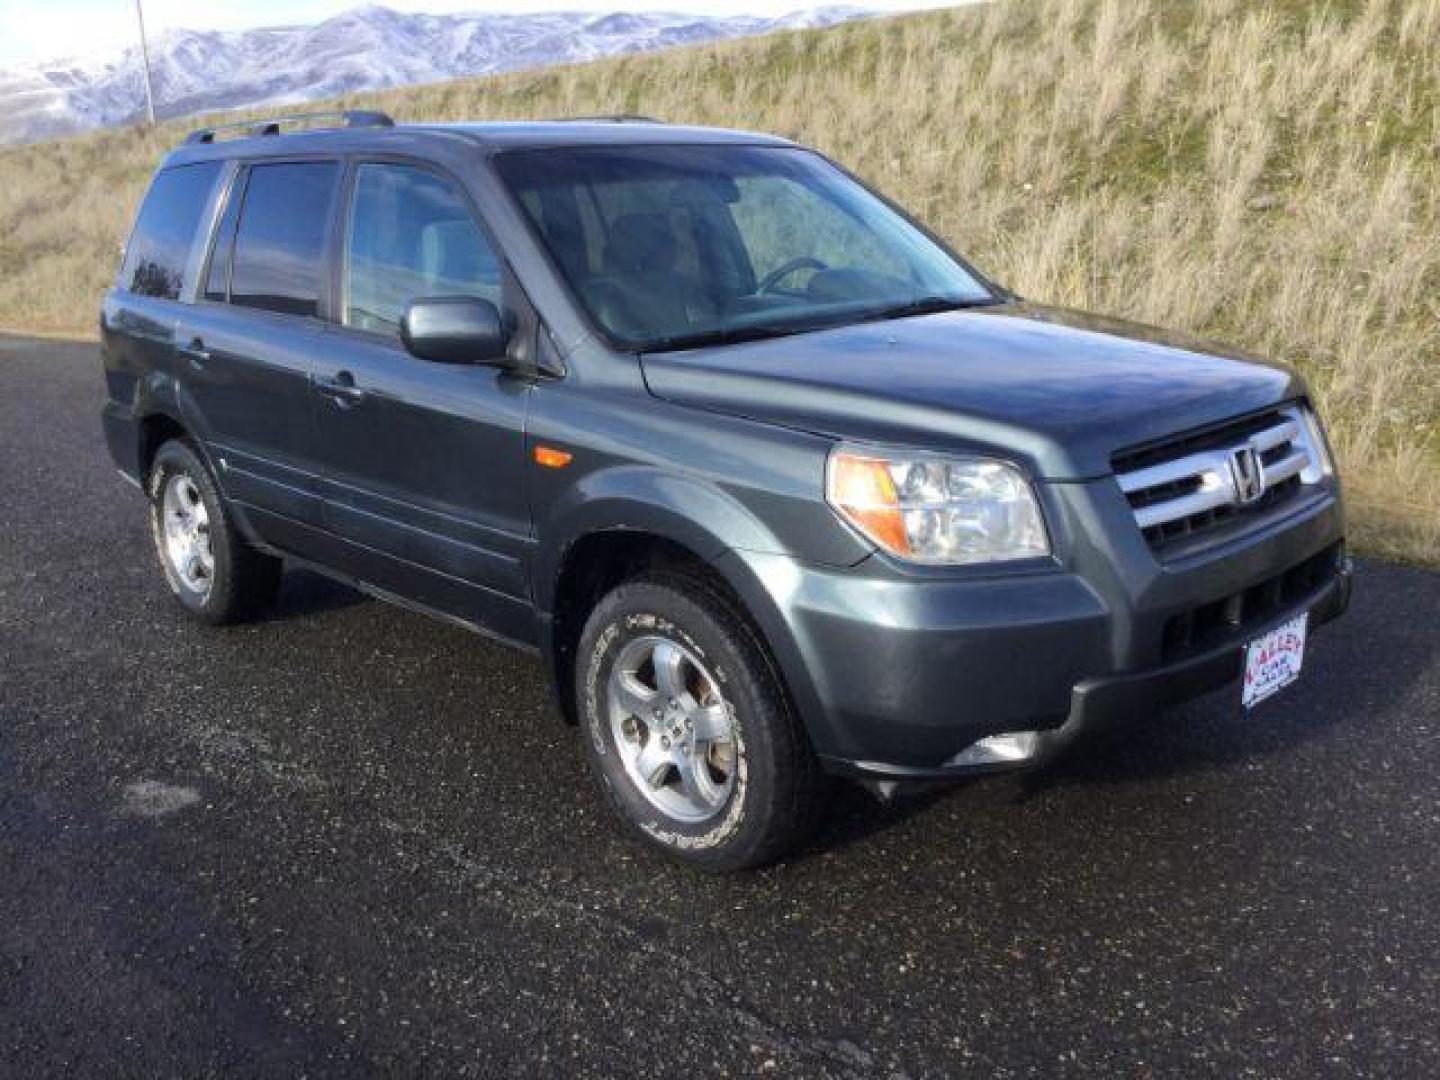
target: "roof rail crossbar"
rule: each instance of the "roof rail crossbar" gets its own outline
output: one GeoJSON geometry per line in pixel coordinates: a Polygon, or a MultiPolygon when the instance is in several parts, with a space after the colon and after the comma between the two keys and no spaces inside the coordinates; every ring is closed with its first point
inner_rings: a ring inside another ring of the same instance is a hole
{"type": "Polygon", "coordinates": [[[394,121],[387,113],[374,110],[349,110],[344,111],[295,114],[258,121],[250,120],[217,125],[192,131],[185,140],[186,144],[211,144],[218,133],[244,130],[247,137],[262,137],[279,135],[282,125],[323,121],[336,122],[331,126],[348,128],[367,127],[394,127],[394,121]]]}
{"type": "Polygon", "coordinates": [[[563,117],[557,118],[559,122],[589,123],[637,123],[662,124],[666,122],[656,118],[638,114],[600,114],[563,117]]]}

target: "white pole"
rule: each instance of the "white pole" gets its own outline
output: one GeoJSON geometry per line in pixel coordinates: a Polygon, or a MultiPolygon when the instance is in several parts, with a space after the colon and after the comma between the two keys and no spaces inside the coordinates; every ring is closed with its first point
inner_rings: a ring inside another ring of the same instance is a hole
{"type": "Polygon", "coordinates": [[[146,40],[142,5],[141,0],[135,0],[135,4],[138,22],[144,74],[144,81],[146,97],[146,111],[149,125],[153,127],[156,121],[151,73],[146,40]]]}

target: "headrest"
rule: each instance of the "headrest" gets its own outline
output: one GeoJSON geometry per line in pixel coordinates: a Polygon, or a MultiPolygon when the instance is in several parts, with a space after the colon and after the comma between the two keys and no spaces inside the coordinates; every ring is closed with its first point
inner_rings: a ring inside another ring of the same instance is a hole
{"type": "Polygon", "coordinates": [[[631,213],[619,217],[612,226],[605,250],[605,269],[611,273],[627,273],[665,271],[672,270],[676,252],[676,245],[668,215],[660,213],[631,213]]]}
{"type": "Polygon", "coordinates": [[[448,285],[471,285],[479,278],[481,269],[481,239],[473,223],[463,218],[450,221],[434,222],[425,226],[421,232],[421,252],[423,271],[431,286],[448,285]]]}

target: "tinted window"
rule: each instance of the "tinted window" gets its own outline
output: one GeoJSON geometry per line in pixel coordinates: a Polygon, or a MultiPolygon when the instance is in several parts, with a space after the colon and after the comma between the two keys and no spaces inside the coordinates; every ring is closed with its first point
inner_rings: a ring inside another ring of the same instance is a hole
{"type": "Polygon", "coordinates": [[[230,293],[233,304],[304,316],[318,316],[324,243],[338,166],[332,162],[292,164],[264,164],[251,167],[235,243],[230,293]]]}
{"type": "Polygon", "coordinates": [[[175,299],[181,294],[189,258],[204,211],[221,168],[220,162],[169,168],[157,174],[145,199],[129,244],[120,277],[120,287],[141,295],[175,299]]]}
{"type": "MultiPolygon", "coordinates": [[[[864,219],[853,215],[850,207],[829,197],[826,191],[789,176],[755,175],[736,178],[737,197],[730,210],[750,257],[754,273],[761,281],[795,259],[812,260],[825,266],[863,269],[901,280],[909,275],[907,248],[888,242],[889,238],[864,219]]],[[[805,280],[816,271],[805,266],[790,279],[792,283],[805,280]]]]}
{"type": "Polygon", "coordinates": [[[817,155],[796,148],[734,146],[574,147],[500,154],[495,162],[592,319],[620,344],[639,349],[673,349],[750,337],[793,333],[929,310],[994,303],[998,298],[958,261],[887,204],[817,155]]]}
{"type": "Polygon", "coordinates": [[[500,276],[498,260],[476,223],[461,192],[450,182],[425,170],[406,166],[370,164],[359,167],[347,237],[345,322],[349,325],[374,332],[395,333],[408,301],[421,297],[472,296],[500,304],[500,276]]]}
{"type": "Polygon", "coordinates": [[[205,299],[223,301],[227,298],[229,278],[235,235],[235,228],[243,198],[245,177],[243,173],[237,176],[228,195],[226,206],[217,229],[208,267],[203,295],[205,299]]]}

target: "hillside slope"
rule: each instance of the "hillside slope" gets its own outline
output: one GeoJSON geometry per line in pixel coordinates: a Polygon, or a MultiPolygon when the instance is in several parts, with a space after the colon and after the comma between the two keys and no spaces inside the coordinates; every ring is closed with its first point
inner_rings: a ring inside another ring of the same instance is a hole
{"type": "MultiPolygon", "coordinates": [[[[821,147],[903,202],[995,276],[1036,300],[1088,308],[1208,334],[1299,365],[1313,382],[1344,465],[1357,538],[1367,550],[1440,562],[1440,0],[1040,0],[1004,0],[992,5],[347,99],[409,118],[540,116],[620,111],[775,131],[821,147]]],[[[0,324],[48,330],[87,330],[149,170],[187,124],[44,144],[0,154],[0,324]]]]}

